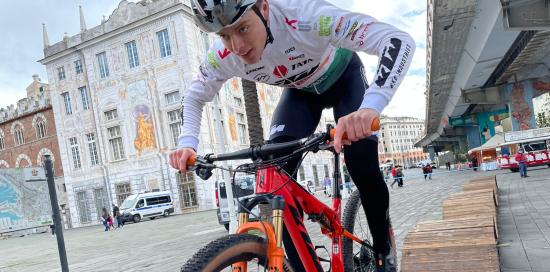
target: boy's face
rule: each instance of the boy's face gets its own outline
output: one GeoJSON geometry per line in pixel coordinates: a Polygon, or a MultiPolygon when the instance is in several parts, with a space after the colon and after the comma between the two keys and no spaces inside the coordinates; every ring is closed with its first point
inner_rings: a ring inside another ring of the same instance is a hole
{"type": "MultiPolygon", "coordinates": [[[[266,29],[261,20],[253,10],[248,10],[236,24],[232,26],[223,29],[217,33],[220,37],[225,47],[239,58],[244,64],[253,64],[260,61],[264,48],[267,37],[266,29]]],[[[267,0],[264,0],[260,9],[265,19],[268,19],[268,5],[267,0]]]]}

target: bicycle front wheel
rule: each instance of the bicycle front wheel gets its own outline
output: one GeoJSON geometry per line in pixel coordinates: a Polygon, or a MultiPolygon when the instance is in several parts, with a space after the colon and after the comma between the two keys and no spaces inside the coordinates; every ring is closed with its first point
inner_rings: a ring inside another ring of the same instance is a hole
{"type": "MultiPolygon", "coordinates": [[[[267,241],[263,238],[255,235],[247,234],[234,234],[225,236],[211,242],[199,251],[181,267],[181,272],[194,272],[199,271],[204,272],[233,271],[231,265],[240,262],[247,262],[247,271],[264,271],[267,266],[267,241]]],[[[285,259],[283,266],[283,271],[288,272],[293,272],[290,266],[285,259]]]]}

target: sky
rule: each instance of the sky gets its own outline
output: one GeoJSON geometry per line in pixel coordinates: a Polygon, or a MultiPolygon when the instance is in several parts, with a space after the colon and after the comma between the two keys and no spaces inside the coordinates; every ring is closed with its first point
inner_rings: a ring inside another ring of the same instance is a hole
{"type": "MultiPolygon", "coordinates": [[[[99,24],[103,16],[108,17],[118,5],[119,0],[33,0],[31,5],[29,1],[2,0],[0,11],[0,36],[3,40],[0,44],[0,107],[5,107],[11,104],[16,104],[18,100],[25,97],[25,89],[32,81],[32,74],[38,74],[44,83],[48,81],[45,67],[37,62],[43,55],[42,23],[46,24],[50,45],[61,41],[65,32],[70,36],[77,34],[80,28],[78,6],[83,6],[87,28],[89,29],[99,24]]],[[[426,28],[426,0],[393,0],[389,2],[384,2],[377,0],[328,0],[339,7],[356,12],[361,12],[374,17],[380,21],[391,24],[404,31],[408,32],[414,39],[417,46],[413,61],[407,75],[390,103],[383,113],[390,116],[409,116],[423,119],[425,115],[425,101],[426,28]]],[[[366,67],[368,78],[371,82],[374,77],[378,61],[376,56],[371,56],[361,53],[360,55],[366,67]]]]}

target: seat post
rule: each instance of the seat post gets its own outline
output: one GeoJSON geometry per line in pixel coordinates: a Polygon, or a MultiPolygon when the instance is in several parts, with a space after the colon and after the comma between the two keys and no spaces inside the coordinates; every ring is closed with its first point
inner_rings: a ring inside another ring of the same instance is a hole
{"type": "Polygon", "coordinates": [[[333,178],[334,182],[333,183],[333,199],[341,199],[341,193],[340,186],[341,182],[340,163],[340,157],[339,153],[338,153],[333,150],[332,151],[334,155],[334,167],[333,178]]]}

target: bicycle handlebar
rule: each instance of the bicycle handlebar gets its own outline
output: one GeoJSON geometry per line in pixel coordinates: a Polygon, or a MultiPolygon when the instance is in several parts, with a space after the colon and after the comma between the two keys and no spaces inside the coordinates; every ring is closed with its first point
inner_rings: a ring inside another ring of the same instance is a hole
{"type": "MultiPolygon", "coordinates": [[[[280,154],[290,153],[298,148],[305,146],[308,142],[312,143],[316,142],[323,143],[329,140],[332,141],[336,132],[336,128],[332,128],[327,131],[329,132],[317,133],[310,137],[282,143],[270,143],[252,147],[228,153],[216,155],[207,155],[204,159],[209,163],[217,161],[222,161],[244,159],[265,159],[269,157],[273,157],[280,154]]],[[[380,129],[380,123],[379,118],[376,117],[371,124],[371,131],[377,131],[380,129]]],[[[193,156],[187,160],[187,167],[194,167],[197,163],[197,158],[193,156]]],[[[347,139],[347,135],[344,132],[343,139],[347,139]]]]}

